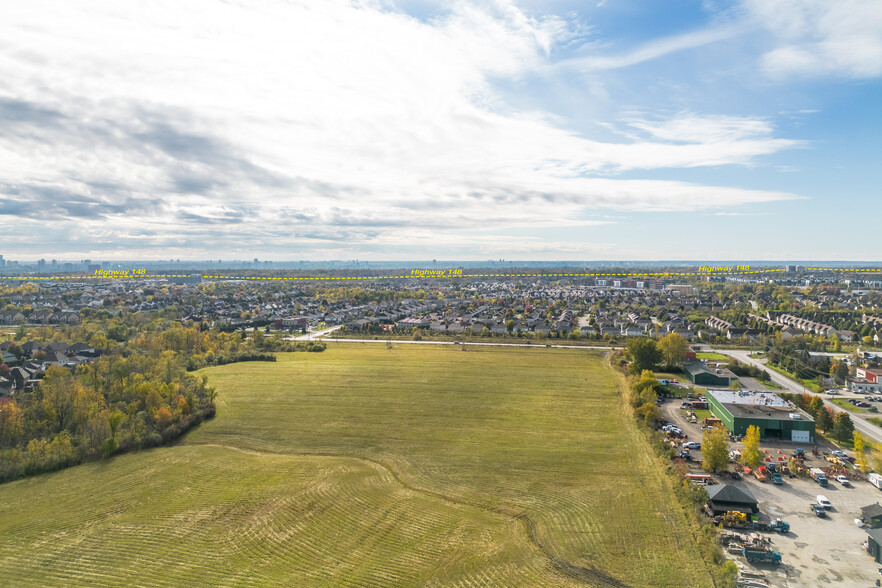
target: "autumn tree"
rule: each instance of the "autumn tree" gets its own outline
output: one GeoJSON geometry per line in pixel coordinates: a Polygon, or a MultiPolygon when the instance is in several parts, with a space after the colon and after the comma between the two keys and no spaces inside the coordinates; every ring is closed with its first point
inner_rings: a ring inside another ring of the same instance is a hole
{"type": "Polygon", "coordinates": [[[849,368],[847,364],[843,361],[839,361],[831,366],[831,374],[834,378],[837,383],[841,384],[845,382],[849,375],[849,368]]]}
{"type": "Polygon", "coordinates": [[[671,333],[659,340],[657,347],[664,361],[667,366],[676,366],[682,364],[685,359],[688,348],[688,343],[686,339],[677,333],[671,333]]]}
{"type": "Polygon", "coordinates": [[[54,431],[61,431],[70,425],[74,415],[75,405],[75,380],[72,374],[67,369],[57,366],[50,366],[39,386],[39,390],[42,397],[42,407],[54,431]]]}
{"type": "Polygon", "coordinates": [[[862,435],[858,431],[854,435],[853,443],[857,461],[856,465],[861,472],[868,473],[871,469],[867,459],[862,435]]]}
{"type": "Polygon", "coordinates": [[[5,445],[14,445],[22,430],[22,412],[13,398],[5,398],[0,403],[0,444],[5,445]]]}
{"type": "Polygon", "coordinates": [[[173,416],[168,406],[161,406],[156,412],[155,418],[158,424],[162,427],[169,425],[173,421],[173,416]]]}
{"type": "Polygon", "coordinates": [[[635,410],[638,415],[649,428],[654,428],[661,419],[663,415],[659,407],[654,403],[645,403],[635,410]]]}
{"type": "Polygon", "coordinates": [[[741,457],[742,464],[748,467],[755,468],[759,466],[763,457],[763,453],[760,448],[760,429],[756,426],[749,426],[743,439],[744,447],[741,457]]]}
{"type": "Polygon", "coordinates": [[[825,406],[822,398],[818,396],[814,396],[811,401],[808,408],[815,417],[823,410],[825,410],[825,406]]]}
{"type": "Polygon", "coordinates": [[[728,430],[724,427],[720,425],[716,425],[712,429],[705,431],[702,440],[701,452],[703,459],[702,467],[706,470],[716,472],[727,467],[729,450],[729,441],[728,430]]]}
{"type": "Polygon", "coordinates": [[[632,398],[632,404],[635,408],[645,404],[651,404],[655,405],[658,397],[658,392],[661,387],[652,370],[644,370],[637,381],[633,386],[634,394],[632,398]]]}

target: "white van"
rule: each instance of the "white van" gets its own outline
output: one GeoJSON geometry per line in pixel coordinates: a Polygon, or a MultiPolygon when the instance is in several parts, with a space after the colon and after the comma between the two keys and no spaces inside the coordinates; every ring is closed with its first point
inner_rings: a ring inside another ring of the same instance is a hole
{"type": "Polygon", "coordinates": [[[832,503],[823,495],[817,495],[816,500],[817,500],[817,504],[827,510],[832,508],[832,503]]]}

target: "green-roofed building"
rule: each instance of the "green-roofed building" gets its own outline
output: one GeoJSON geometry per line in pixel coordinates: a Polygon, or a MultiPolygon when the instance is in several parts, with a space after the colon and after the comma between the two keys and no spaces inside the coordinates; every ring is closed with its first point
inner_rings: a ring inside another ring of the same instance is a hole
{"type": "Polygon", "coordinates": [[[738,377],[732,372],[725,368],[711,368],[701,362],[689,362],[684,364],[684,368],[693,384],[701,386],[718,386],[727,387],[733,382],[737,381],[738,377]]]}
{"type": "Polygon", "coordinates": [[[815,421],[810,415],[772,393],[744,391],[716,390],[708,389],[707,394],[708,405],[715,417],[719,418],[732,435],[745,435],[749,426],[758,426],[762,438],[773,438],[802,443],[815,443],[815,421]]]}

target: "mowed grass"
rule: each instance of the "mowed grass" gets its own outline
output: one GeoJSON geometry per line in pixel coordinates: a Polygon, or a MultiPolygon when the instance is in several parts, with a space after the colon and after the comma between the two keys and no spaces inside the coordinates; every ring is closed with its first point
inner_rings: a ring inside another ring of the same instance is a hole
{"type": "Polygon", "coordinates": [[[0,562],[11,583],[265,585],[389,585],[528,586],[567,585],[706,586],[712,582],[693,540],[694,530],[644,439],[619,404],[616,377],[598,353],[580,350],[443,347],[341,343],[322,353],[282,354],[277,363],[242,363],[204,370],[219,392],[217,417],[187,435],[181,445],[126,456],[0,486],[0,562]]]}
{"type": "Polygon", "coordinates": [[[474,507],[452,504],[403,487],[384,468],[353,458],[293,456],[249,453],[227,448],[190,446],[158,449],[118,457],[108,463],[95,463],[3,486],[0,527],[0,575],[3,585],[127,585],[205,586],[216,585],[349,586],[428,585],[440,578],[449,584],[542,585],[552,573],[546,559],[529,542],[520,523],[474,507]]]}

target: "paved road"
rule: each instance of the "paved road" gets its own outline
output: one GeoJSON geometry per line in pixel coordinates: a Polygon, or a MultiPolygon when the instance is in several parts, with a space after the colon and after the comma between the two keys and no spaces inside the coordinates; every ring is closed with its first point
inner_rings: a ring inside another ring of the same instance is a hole
{"type": "Polygon", "coordinates": [[[287,340],[304,341],[311,341],[317,338],[319,338],[331,333],[343,327],[345,325],[338,325],[333,327],[328,328],[321,331],[313,332],[308,333],[300,336],[287,338],[287,340]]]}
{"type": "MultiPolygon", "coordinates": [[[[400,340],[392,339],[390,343],[401,344],[444,345],[484,346],[520,347],[533,348],[543,348],[547,347],[554,348],[579,349],[592,350],[603,350],[622,349],[622,347],[571,345],[545,344],[537,343],[536,344],[516,343],[466,342],[463,343],[450,341],[426,341],[400,340]]],[[[339,342],[350,342],[369,343],[386,344],[389,339],[382,338],[378,339],[367,339],[333,338],[323,337],[321,340],[339,342]]]]}
{"type": "MultiPolygon", "coordinates": [[[[866,421],[859,414],[848,411],[856,430],[866,437],[874,441],[878,442],[882,441],[882,429],[866,421]]],[[[799,394],[810,391],[803,386],[784,376],[772,370],[767,370],[774,382],[780,385],[788,392],[799,394]]],[[[740,362],[754,365],[765,370],[765,360],[751,358],[747,355],[753,351],[747,350],[719,350],[716,352],[726,354],[736,359],[740,362]]],[[[835,411],[842,411],[843,409],[824,398],[825,405],[831,408],[835,411]]]]}

